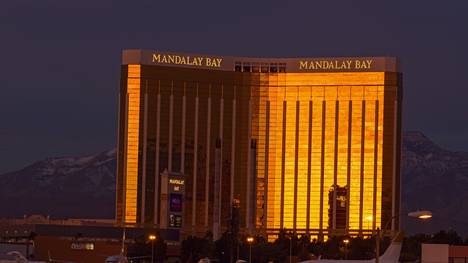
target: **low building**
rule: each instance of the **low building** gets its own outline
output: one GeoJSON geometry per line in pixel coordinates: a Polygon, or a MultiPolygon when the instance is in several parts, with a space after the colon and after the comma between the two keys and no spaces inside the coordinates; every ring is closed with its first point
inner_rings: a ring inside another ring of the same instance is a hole
{"type": "Polygon", "coordinates": [[[464,263],[468,262],[468,246],[457,246],[445,244],[422,244],[421,263],[464,263]]]}
{"type": "Polygon", "coordinates": [[[4,254],[13,250],[18,251],[32,259],[48,261],[46,260],[69,261],[79,263],[103,263],[108,256],[119,255],[122,249],[122,238],[125,231],[125,247],[135,242],[136,239],[145,237],[152,233],[158,233],[161,237],[168,245],[167,255],[174,256],[178,255],[178,244],[179,236],[178,231],[172,230],[164,230],[160,231],[152,228],[134,227],[124,229],[115,225],[113,220],[101,220],[77,219],[55,220],[42,216],[34,215],[34,216],[17,219],[0,220],[0,250],[4,254]]]}

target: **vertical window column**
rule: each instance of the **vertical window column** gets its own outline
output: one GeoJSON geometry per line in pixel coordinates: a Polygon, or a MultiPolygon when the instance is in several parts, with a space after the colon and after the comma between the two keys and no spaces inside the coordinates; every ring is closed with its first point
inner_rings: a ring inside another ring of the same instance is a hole
{"type": "Polygon", "coordinates": [[[262,225],[265,231],[267,227],[268,207],[268,202],[271,202],[268,198],[268,187],[269,187],[268,183],[269,177],[269,168],[268,170],[269,160],[270,128],[270,100],[266,100],[266,107],[265,134],[265,150],[264,154],[265,154],[264,177],[264,195],[263,206],[262,225]]]}
{"type": "Polygon", "coordinates": [[[359,225],[359,229],[362,234],[363,226],[363,208],[365,200],[364,199],[364,162],[365,136],[365,132],[366,110],[366,102],[364,99],[362,102],[362,114],[361,121],[362,119],[361,128],[361,139],[360,168],[360,198],[359,219],[360,217],[359,225]]]}
{"type": "Polygon", "coordinates": [[[307,162],[307,209],[306,216],[307,214],[306,221],[306,231],[308,235],[309,233],[311,216],[311,187],[312,183],[311,178],[311,173],[312,151],[312,132],[313,110],[313,103],[310,99],[309,103],[308,122],[308,146],[307,153],[308,151],[307,162]]]}
{"type": "Polygon", "coordinates": [[[211,139],[211,87],[211,83],[209,86],[209,96],[207,102],[207,108],[208,106],[207,113],[207,117],[206,138],[206,162],[205,166],[206,170],[205,175],[205,215],[204,219],[205,219],[204,223],[205,227],[208,227],[209,217],[209,200],[210,190],[209,186],[210,180],[210,155],[211,145],[210,147],[211,139]]]}
{"type": "Polygon", "coordinates": [[[294,232],[296,232],[297,224],[297,212],[298,190],[298,166],[299,144],[299,129],[300,107],[300,101],[296,101],[296,114],[295,118],[296,122],[295,128],[295,138],[294,169],[294,195],[293,216],[293,228],[294,232]]]}
{"type": "Polygon", "coordinates": [[[378,131],[379,123],[379,102],[377,99],[375,102],[375,120],[374,137],[375,135],[374,142],[374,169],[373,173],[374,177],[373,186],[373,224],[372,229],[376,229],[377,213],[377,191],[378,173],[377,174],[378,165],[377,167],[378,161],[378,154],[379,146],[378,148],[379,138],[379,129],[378,131]]]}
{"type": "Polygon", "coordinates": [[[355,88],[354,92],[356,95],[352,97],[351,124],[351,134],[350,132],[351,139],[350,172],[350,180],[349,193],[350,197],[349,204],[349,228],[355,233],[360,232],[362,226],[360,210],[361,202],[361,197],[360,193],[361,185],[361,158],[362,138],[361,134],[362,130],[362,95],[359,94],[359,88],[355,88]]]}
{"type": "Polygon", "coordinates": [[[281,193],[280,218],[280,228],[284,228],[284,196],[285,172],[285,168],[286,136],[286,127],[287,105],[287,101],[283,101],[283,105],[282,134],[282,141],[281,172],[281,193]]]}
{"type": "Polygon", "coordinates": [[[146,222],[145,208],[146,206],[146,196],[147,188],[146,184],[147,176],[147,138],[148,116],[148,81],[146,81],[146,85],[144,99],[144,105],[143,128],[143,145],[142,168],[142,172],[141,195],[141,204],[140,217],[140,221],[142,224],[146,222]]]}
{"type": "Polygon", "coordinates": [[[235,172],[235,165],[236,143],[236,86],[234,86],[234,97],[232,103],[232,118],[231,137],[232,135],[231,142],[231,152],[230,183],[230,204],[232,207],[234,200],[234,194],[235,172]]]}
{"type": "Polygon", "coordinates": [[[321,206],[322,196],[321,188],[322,174],[322,145],[323,101],[323,92],[321,92],[321,88],[314,88],[312,95],[314,101],[312,105],[313,106],[312,115],[312,129],[310,134],[311,138],[311,144],[310,149],[311,153],[310,160],[311,165],[310,194],[310,219],[309,223],[312,230],[313,228],[313,234],[318,234],[320,230],[320,226],[322,210],[321,206]]]}
{"type": "Polygon", "coordinates": [[[350,196],[351,188],[351,163],[352,141],[352,123],[353,125],[352,118],[352,102],[353,101],[349,100],[348,105],[348,120],[347,141],[347,194],[346,201],[347,199],[346,206],[347,206],[346,211],[346,234],[350,233],[349,232],[350,224],[350,210],[351,194],[350,196]]]}
{"type": "Polygon", "coordinates": [[[253,230],[253,219],[252,208],[253,204],[252,195],[252,181],[253,177],[252,160],[252,130],[251,132],[252,126],[252,99],[253,98],[249,97],[248,105],[247,138],[247,168],[246,197],[246,213],[245,218],[246,226],[251,234],[253,230]]]}
{"type": "Polygon", "coordinates": [[[160,84],[160,80],[158,80],[157,97],[157,102],[156,125],[156,136],[155,155],[155,159],[154,182],[154,214],[153,216],[154,224],[158,224],[159,222],[159,181],[160,177],[159,175],[160,167],[159,169],[160,155],[160,131],[161,127],[160,122],[161,103],[160,84]]]}
{"type": "Polygon", "coordinates": [[[169,135],[168,158],[168,171],[172,173],[173,145],[173,127],[174,107],[174,95],[173,97],[174,89],[174,85],[172,80],[171,83],[171,88],[170,99],[169,104],[170,102],[169,109],[169,124],[168,122],[169,128],[169,132],[168,137],[169,135]]]}
{"type": "Polygon", "coordinates": [[[199,108],[199,102],[198,89],[199,87],[197,82],[196,89],[195,105],[194,132],[194,147],[193,170],[193,179],[192,202],[192,234],[195,234],[196,219],[197,203],[197,176],[198,166],[197,168],[198,160],[198,130],[199,108]]]}
{"type": "Polygon", "coordinates": [[[125,223],[137,223],[137,211],[138,203],[137,205],[138,188],[139,144],[140,107],[140,102],[141,69],[139,65],[129,65],[128,68],[127,91],[127,112],[128,116],[126,126],[126,145],[125,186],[125,223]]]}
{"type": "Polygon", "coordinates": [[[399,128],[399,124],[398,117],[400,116],[399,112],[400,106],[398,101],[395,97],[394,104],[394,110],[393,121],[394,119],[393,128],[393,140],[392,144],[393,152],[393,156],[392,190],[392,218],[398,219],[392,219],[391,230],[394,231],[400,228],[399,224],[402,221],[396,217],[400,214],[400,209],[397,204],[401,200],[399,191],[401,191],[401,186],[396,184],[401,183],[401,178],[400,180],[396,177],[399,175],[399,171],[396,170],[399,169],[399,162],[396,158],[400,156],[397,151],[399,148],[398,144],[399,128]]]}
{"type": "Polygon", "coordinates": [[[335,120],[334,127],[335,125],[334,142],[334,150],[333,171],[333,193],[332,214],[332,231],[334,231],[338,228],[336,227],[337,207],[337,199],[338,179],[338,145],[339,123],[339,103],[338,99],[335,103],[335,120]]]}
{"type": "Polygon", "coordinates": [[[185,174],[185,152],[186,142],[185,138],[186,134],[186,83],[184,82],[183,92],[182,105],[182,115],[181,134],[181,138],[180,163],[180,172],[181,174],[185,174]]]}
{"type": "Polygon", "coordinates": [[[325,145],[326,115],[326,102],[324,99],[322,102],[322,123],[321,128],[322,126],[321,135],[321,154],[320,187],[320,204],[319,225],[319,240],[323,240],[323,224],[324,204],[325,201],[323,196],[327,194],[324,191],[324,169],[325,163],[324,165],[325,157],[325,145]]]}

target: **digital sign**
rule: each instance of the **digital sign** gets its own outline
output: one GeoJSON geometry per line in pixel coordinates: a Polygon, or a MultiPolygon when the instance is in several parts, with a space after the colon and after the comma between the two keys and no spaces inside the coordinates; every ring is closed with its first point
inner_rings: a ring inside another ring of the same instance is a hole
{"type": "Polygon", "coordinates": [[[182,216],[180,215],[174,214],[170,214],[169,217],[169,227],[178,228],[182,227],[182,216]]]}
{"type": "Polygon", "coordinates": [[[167,227],[172,228],[183,228],[183,215],[184,205],[185,183],[185,178],[183,174],[171,172],[164,174],[167,176],[165,180],[167,184],[167,199],[165,207],[167,212],[166,217],[167,227]]]}
{"type": "Polygon", "coordinates": [[[172,212],[181,212],[182,210],[182,196],[181,194],[177,194],[172,193],[171,192],[169,201],[170,203],[169,205],[171,213],[172,212]]]}
{"type": "Polygon", "coordinates": [[[177,179],[171,178],[169,179],[169,183],[171,190],[171,191],[176,192],[182,192],[183,188],[185,184],[185,181],[182,179],[177,179]]]}

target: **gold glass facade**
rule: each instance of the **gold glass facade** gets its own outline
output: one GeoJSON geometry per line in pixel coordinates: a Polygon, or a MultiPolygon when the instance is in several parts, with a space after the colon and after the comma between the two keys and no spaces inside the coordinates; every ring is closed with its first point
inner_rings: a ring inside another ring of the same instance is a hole
{"type": "MultiPolygon", "coordinates": [[[[205,233],[208,229],[218,235],[227,229],[233,201],[239,202],[240,224],[243,229],[273,236],[282,228],[315,235],[367,234],[384,225],[399,213],[399,158],[401,102],[402,95],[401,78],[395,58],[263,59],[169,54],[149,51],[125,50],[121,76],[117,194],[117,218],[121,223],[159,225],[160,173],[166,169],[184,174],[186,181],[184,205],[183,231],[187,233],[205,233]]],[[[398,219],[391,224],[392,230],[398,230],[398,219]]]]}

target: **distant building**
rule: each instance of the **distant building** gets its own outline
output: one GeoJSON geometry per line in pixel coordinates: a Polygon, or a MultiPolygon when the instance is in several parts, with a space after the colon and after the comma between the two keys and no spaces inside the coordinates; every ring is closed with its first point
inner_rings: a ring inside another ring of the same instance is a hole
{"type": "Polygon", "coordinates": [[[52,219],[48,216],[37,214],[27,216],[26,214],[23,218],[0,219],[0,225],[28,225],[39,224],[44,225],[48,224],[55,225],[102,225],[107,226],[111,225],[115,225],[115,219],[56,219],[54,218],[52,219]]]}
{"type": "Polygon", "coordinates": [[[383,228],[388,221],[391,231],[399,230],[400,188],[400,156],[402,77],[395,58],[379,57],[332,58],[255,58],[200,55],[140,50],[124,50],[123,55],[119,107],[118,163],[117,188],[117,220],[123,224],[160,226],[167,216],[162,212],[161,177],[164,170],[183,174],[185,186],[181,227],[184,234],[203,234],[209,230],[217,237],[229,227],[232,203],[239,204],[241,230],[274,236],[283,228],[320,237],[336,234],[369,234],[378,227],[383,228]]]}

